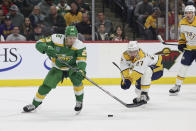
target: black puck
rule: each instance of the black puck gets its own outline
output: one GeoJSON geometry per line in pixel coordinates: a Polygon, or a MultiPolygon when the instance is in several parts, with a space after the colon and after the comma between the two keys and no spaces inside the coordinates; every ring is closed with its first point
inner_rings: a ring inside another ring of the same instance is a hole
{"type": "Polygon", "coordinates": [[[113,115],[111,114],[109,114],[108,117],[113,117],[113,115]]]}

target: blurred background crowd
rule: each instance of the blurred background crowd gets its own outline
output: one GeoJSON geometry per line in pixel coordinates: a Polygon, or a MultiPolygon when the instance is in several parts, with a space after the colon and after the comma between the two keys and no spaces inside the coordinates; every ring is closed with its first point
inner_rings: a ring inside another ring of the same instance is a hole
{"type": "MultiPolygon", "coordinates": [[[[95,7],[92,12],[92,0],[23,0],[0,0],[0,37],[1,41],[36,41],[43,37],[56,33],[60,33],[64,34],[65,26],[74,25],[77,27],[79,33],[78,38],[83,41],[90,41],[94,40],[101,41],[116,41],[139,40],[156,40],[157,34],[161,34],[165,38],[165,16],[168,15],[169,31],[169,40],[175,40],[175,34],[174,30],[175,18],[174,8],[175,4],[175,0],[169,0],[168,12],[166,12],[166,0],[96,0],[94,4],[95,7]],[[96,30],[92,30],[92,25],[93,27],[96,30]],[[95,17],[92,17],[93,12],[95,17]],[[91,22],[95,19],[93,23],[91,22]]],[[[184,13],[183,12],[186,5],[196,5],[196,0],[178,0],[178,21],[183,18],[184,13]]]]}

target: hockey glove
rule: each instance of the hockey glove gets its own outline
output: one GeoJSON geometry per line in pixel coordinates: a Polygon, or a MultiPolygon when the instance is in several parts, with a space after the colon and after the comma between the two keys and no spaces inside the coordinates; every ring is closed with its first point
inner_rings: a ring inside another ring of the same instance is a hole
{"type": "Polygon", "coordinates": [[[121,82],[121,88],[125,90],[130,88],[131,84],[131,81],[129,79],[125,79],[123,83],[123,79],[121,82]]]}
{"type": "Polygon", "coordinates": [[[186,44],[179,44],[178,46],[178,50],[182,51],[183,53],[184,49],[185,47],[186,49],[186,44]]]}
{"type": "Polygon", "coordinates": [[[78,79],[82,79],[83,80],[86,74],[86,72],[82,70],[80,70],[76,72],[76,76],[78,79]]]}
{"type": "Polygon", "coordinates": [[[50,57],[56,57],[57,52],[52,46],[48,46],[46,50],[46,54],[50,57]]]}
{"type": "Polygon", "coordinates": [[[86,72],[82,70],[78,70],[73,68],[74,69],[70,69],[69,72],[69,76],[73,76],[77,79],[79,80],[83,80],[85,75],[86,75],[86,72]]]}

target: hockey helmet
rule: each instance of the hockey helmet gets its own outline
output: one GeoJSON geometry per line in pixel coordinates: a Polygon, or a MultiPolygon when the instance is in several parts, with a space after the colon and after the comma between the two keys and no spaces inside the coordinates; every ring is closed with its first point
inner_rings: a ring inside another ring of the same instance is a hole
{"type": "Polygon", "coordinates": [[[132,51],[130,52],[134,51],[138,51],[139,49],[137,42],[138,41],[129,41],[127,48],[127,51],[132,51]]]}
{"type": "Polygon", "coordinates": [[[73,36],[77,37],[78,33],[78,32],[75,26],[67,26],[65,32],[65,36],[73,36]]]}
{"type": "Polygon", "coordinates": [[[138,41],[130,41],[128,44],[127,48],[127,52],[128,54],[131,58],[132,59],[133,59],[138,56],[139,48],[137,42],[138,41]]]}
{"type": "Polygon", "coordinates": [[[187,5],[185,8],[184,12],[191,12],[195,13],[195,7],[192,5],[187,5]]]}

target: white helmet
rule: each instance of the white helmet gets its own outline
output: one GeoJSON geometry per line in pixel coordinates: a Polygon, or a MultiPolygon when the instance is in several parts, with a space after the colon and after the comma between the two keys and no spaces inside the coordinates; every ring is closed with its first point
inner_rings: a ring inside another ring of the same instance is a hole
{"type": "Polygon", "coordinates": [[[192,5],[187,5],[185,8],[184,12],[191,12],[195,13],[195,7],[192,5]]]}
{"type": "Polygon", "coordinates": [[[127,51],[135,51],[139,50],[139,48],[137,42],[138,41],[129,41],[127,48],[127,51]]]}

